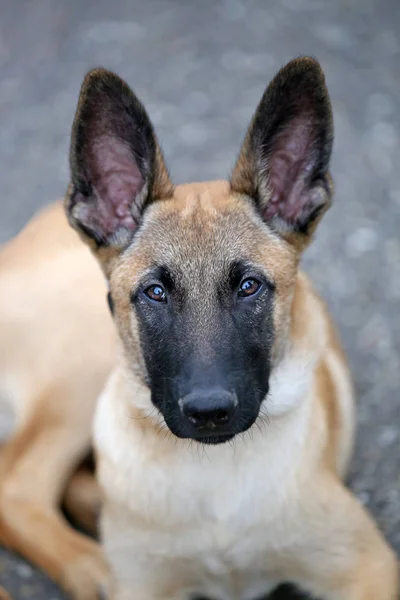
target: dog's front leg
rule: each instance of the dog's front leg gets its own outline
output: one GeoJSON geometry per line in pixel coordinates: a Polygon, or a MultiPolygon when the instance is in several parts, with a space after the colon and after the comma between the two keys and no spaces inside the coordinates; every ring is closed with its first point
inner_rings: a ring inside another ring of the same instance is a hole
{"type": "Polygon", "coordinates": [[[107,565],[100,546],[88,537],[73,530],[63,518],[58,505],[68,478],[90,443],[89,426],[75,418],[74,411],[65,410],[63,418],[52,418],[51,410],[53,405],[69,406],[70,398],[54,392],[56,400],[46,396],[40,399],[39,410],[33,413],[30,419],[23,423],[14,436],[2,450],[1,461],[0,506],[0,542],[30,560],[58,583],[76,600],[97,600],[99,589],[108,576],[107,565]]]}
{"type": "Polygon", "coordinates": [[[292,563],[297,565],[298,570],[293,580],[306,590],[325,600],[399,600],[398,560],[367,512],[354,496],[338,481],[324,481],[313,482],[306,504],[302,506],[299,517],[302,524],[301,542],[296,548],[292,563]]]}

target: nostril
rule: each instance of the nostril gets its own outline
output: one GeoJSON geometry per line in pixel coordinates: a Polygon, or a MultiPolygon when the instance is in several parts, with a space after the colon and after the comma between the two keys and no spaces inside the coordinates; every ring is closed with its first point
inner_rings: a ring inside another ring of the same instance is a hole
{"type": "Polygon", "coordinates": [[[222,409],[216,411],[214,416],[213,419],[216,422],[223,423],[228,421],[231,413],[226,410],[222,409]]]}
{"type": "Polygon", "coordinates": [[[205,424],[207,420],[207,417],[203,414],[199,412],[187,412],[187,416],[189,421],[191,421],[193,425],[199,426],[205,424]]]}

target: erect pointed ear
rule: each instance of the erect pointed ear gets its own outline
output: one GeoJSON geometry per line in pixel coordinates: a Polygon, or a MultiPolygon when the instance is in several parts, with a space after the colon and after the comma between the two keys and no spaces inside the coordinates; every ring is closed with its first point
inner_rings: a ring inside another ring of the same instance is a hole
{"type": "Polygon", "coordinates": [[[279,71],[266,90],[252,120],[231,178],[231,187],[235,192],[249,196],[253,199],[267,224],[300,250],[306,245],[320,217],[331,204],[332,184],[328,171],[333,139],[332,111],[324,76],[318,61],[305,57],[291,61],[279,71]]]}
{"type": "Polygon", "coordinates": [[[84,79],[72,130],[70,153],[71,182],[66,197],[66,211],[71,225],[78,230],[91,247],[104,255],[108,253],[117,253],[128,244],[139,224],[146,205],[151,201],[171,197],[172,188],[164,161],[148,116],[144,108],[125,82],[113,73],[103,69],[96,69],[89,72],[84,79]]]}

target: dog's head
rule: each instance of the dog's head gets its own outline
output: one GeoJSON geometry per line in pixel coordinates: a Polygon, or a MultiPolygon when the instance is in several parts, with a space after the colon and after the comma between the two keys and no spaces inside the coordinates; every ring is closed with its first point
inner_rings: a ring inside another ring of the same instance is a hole
{"type": "Polygon", "coordinates": [[[316,60],[303,58],[292,61],[270,83],[253,117],[229,183],[224,181],[173,187],[147,112],[126,84],[113,73],[100,69],[89,72],[84,81],[72,131],[71,154],[71,182],[65,203],[69,221],[93,249],[109,281],[115,318],[128,363],[151,391],[151,399],[175,435],[212,443],[223,442],[251,427],[268,392],[271,367],[288,335],[288,322],[299,257],[320,218],[330,203],[331,190],[328,166],[332,143],[331,109],[323,74],[316,60]]]}

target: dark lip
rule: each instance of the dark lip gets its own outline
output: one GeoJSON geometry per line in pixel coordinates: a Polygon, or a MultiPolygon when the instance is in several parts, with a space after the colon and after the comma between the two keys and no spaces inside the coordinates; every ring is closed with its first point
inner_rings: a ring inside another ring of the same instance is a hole
{"type": "Polygon", "coordinates": [[[204,432],[202,435],[198,432],[179,430],[177,430],[170,428],[170,430],[177,438],[183,439],[192,440],[200,444],[211,445],[215,445],[222,444],[231,440],[237,436],[241,432],[231,432],[223,433],[225,432],[218,433],[204,432]]]}
{"type": "Polygon", "coordinates": [[[185,437],[194,441],[200,444],[215,445],[222,444],[231,440],[238,434],[230,431],[226,433],[222,432],[218,433],[204,432],[203,434],[195,433],[191,433],[186,435],[185,437]]]}
{"type": "Polygon", "coordinates": [[[192,439],[198,443],[208,445],[218,445],[223,444],[232,440],[237,435],[232,433],[233,434],[222,434],[213,436],[193,437],[192,439]]]}

